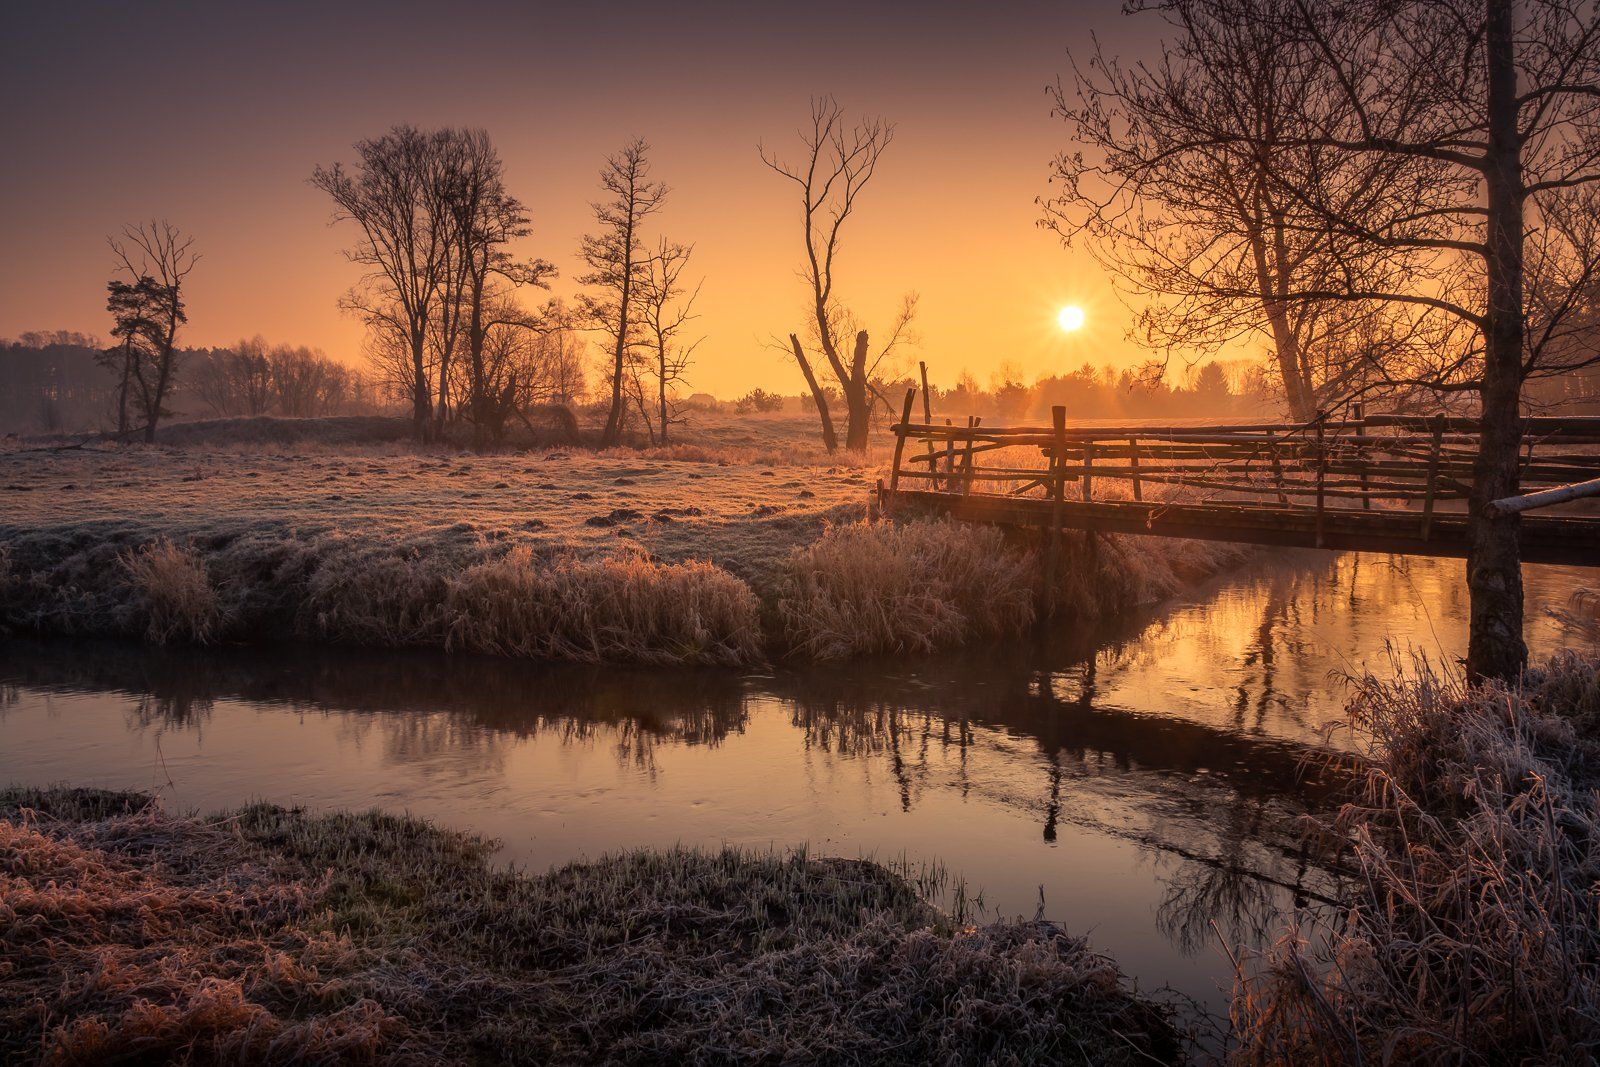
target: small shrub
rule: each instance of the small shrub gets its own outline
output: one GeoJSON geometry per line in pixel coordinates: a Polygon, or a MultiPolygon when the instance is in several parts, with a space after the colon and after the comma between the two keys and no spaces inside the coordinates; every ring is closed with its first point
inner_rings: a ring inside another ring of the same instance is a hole
{"type": "Polygon", "coordinates": [[[129,580],[142,598],[146,620],[145,635],[152,642],[163,643],[176,639],[204,643],[212,637],[221,620],[218,598],[208,576],[204,561],[192,550],[180,547],[163,538],[122,556],[129,580]]]}
{"type": "Polygon", "coordinates": [[[735,404],[737,414],[748,414],[753,412],[766,413],[778,411],[784,406],[785,397],[778,395],[757,387],[738,399],[735,404]]]}

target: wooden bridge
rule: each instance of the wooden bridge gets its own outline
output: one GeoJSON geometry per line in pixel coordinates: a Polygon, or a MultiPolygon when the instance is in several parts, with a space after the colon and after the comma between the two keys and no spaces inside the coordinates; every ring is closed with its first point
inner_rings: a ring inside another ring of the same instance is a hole
{"type": "MultiPolygon", "coordinates": [[[[1307,424],[1066,426],[1064,407],[1053,408],[1051,426],[985,426],[975,417],[962,426],[934,423],[924,401],[924,422],[912,422],[913,389],[897,425],[892,474],[878,488],[881,507],[891,514],[930,512],[983,523],[1289,546],[1464,557],[1470,544],[1467,502],[1478,443],[1476,419],[1360,414],[1338,421],[1322,416],[1307,424]]],[[[1527,418],[1520,474],[1526,495],[1493,502],[1489,507],[1521,514],[1521,555],[1525,561],[1600,566],[1600,514],[1525,514],[1585,497],[1600,497],[1600,418],[1527,418]]]]}

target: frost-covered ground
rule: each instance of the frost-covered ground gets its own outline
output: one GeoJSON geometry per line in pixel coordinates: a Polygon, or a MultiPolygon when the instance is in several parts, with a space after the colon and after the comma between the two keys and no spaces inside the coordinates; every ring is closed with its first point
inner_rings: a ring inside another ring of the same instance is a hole
{"type": "Polygon", "coordinates": [[[246,446],[141,447],[98,446],[62,451],[0,451],[0,535],[53,530],[125,539],[142,535],[186,542],[248,527],[255,532],[276,529],[304,536],[339,531],[399,542],[422,550],[482,539],[592,555],[636,545],[662,561],[707,560],[759,585],[789,548],[811,542],[827,523],[864,516],[879,468],[830,462],[819,454],[813,464],[754,458],[764,452],[779,456],[797,436],[796,420],[752,420],[746,428],[730,422],[673,450],[699,459],[660,458],[660,453],[549,448],[495,456],[390,445],[333,449],[314,445],[257,450],[246,446]]]}

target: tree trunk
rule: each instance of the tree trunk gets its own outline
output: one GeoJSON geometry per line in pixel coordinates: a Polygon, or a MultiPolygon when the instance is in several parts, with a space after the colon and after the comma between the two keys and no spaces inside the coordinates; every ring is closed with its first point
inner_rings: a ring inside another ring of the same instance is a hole
{"type": "Polygon", "coordinates": [[[424,351],[424,336],[420,330],[412,329],[410,341],[413,371],[413,415],[415,440],[420,444],[428,441],[431,416],[431,399],[426,374],[424,351]]]}
{"type": "Polygon", "coordinates": [[[125,439],[129,431],[128,403],[132,370],[132,360],[134,356],[130,345],[125,345],[123,363],[118,394],[118,437],[125,439]]]}
{"type": "Polygon", "coordinates": [[[819,415],[825,448],[830,454],[838,450],[838,441],[826,398],[804,353],[800,340],[796,334],[790,333],[790,339],[793,353],[810,390],[819,415]]]}
{"type": "Polygon", "coordinates": [[[868,344],[868,334],[863,329],[856,336],[849,379],[843,383],[848,415],[846,442],[846,449],[861,452],[867,448],[871,413],[871,393],[865,367],[868,344]]]}
{"type": "Polygon", "coordinates": [[[1488,82],[1487,225],[1487,303],[1480,440],[1470,501],[1471,540],[1467,565],[1470,602],[1470,628],[1467,664],[1468,680],[1515,679],[1526,664],[1527,652],[1523,637],[1523,595],[1517,515],[1492,515],[1486,510],[1490,500],[1516,495],[1519,484],[1517,460],[1521,445],[1520,393],[1523,376],[1523,210],[1525,195],[1521,171],[1512,0],[1488,0],[1486,50],[1488,82]]]}
{"type": "Polygon", "coordinates": [[[663,446],[667,443],[669,416],[667,400],[667,380],[666,351],[664,347],[660,351],[658,386],[658,396],[660,431],[660,442],[663,446]]]}
{"type": "MultiPolygon", "coordinates": [[[[619,289],[618,325],[613,356],[612,401],[601,443],[604,447],[619,443],[624,422],[626,400],[623,389],[624,363],[627,350],[627,336],[630,324],[631,298],[631,286],[634,263],[632,258],[635,204],[631,192],[628,204],[629,220],[623,234],[624,257],[621,266],[621,281],[619,289]]],[[[645,421],[648,428],[648,416],[645,421]]]]}

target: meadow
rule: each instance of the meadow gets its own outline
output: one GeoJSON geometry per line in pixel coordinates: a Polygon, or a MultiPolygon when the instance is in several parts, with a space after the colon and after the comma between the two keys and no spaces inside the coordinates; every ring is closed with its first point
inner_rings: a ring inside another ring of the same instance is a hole
{"type": "Polygon", "coordinates": [[[1021,631],[1044,611],[1087,620],[1159,599],[1241,557],[1234,548],[1138,538],[1104,538],[1097,553],[1071,536],[1059,588],[1039,591],[1035,544],[995,530],[943,523],[893,524],[870,515],[885,456],[871,453],[830,456],[811,443],[809,421],[797,416],[757,415],[709,418],[670,447],[602,450],[548,444],[485,455],[378,440],[373,420],[231,420],[169,427],[170,443],[151,448],[15,446],[0,454],[0,626],[30,633],[141,636],[154,641],[318,640],[378,646],[428,646],[533,657],[607,662],[743,664],[774,656],[832,660],[870,652],[927,651],[1021,631]]]}

